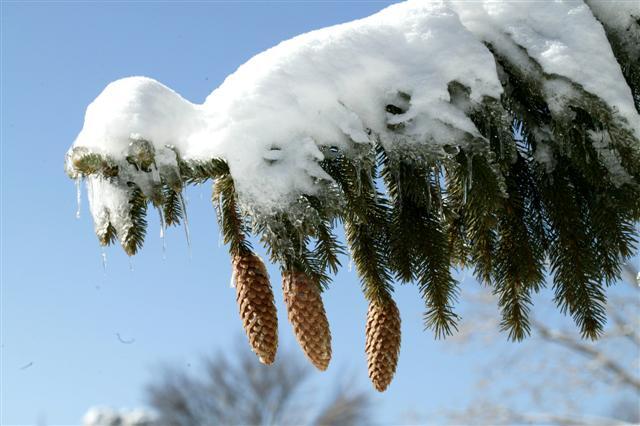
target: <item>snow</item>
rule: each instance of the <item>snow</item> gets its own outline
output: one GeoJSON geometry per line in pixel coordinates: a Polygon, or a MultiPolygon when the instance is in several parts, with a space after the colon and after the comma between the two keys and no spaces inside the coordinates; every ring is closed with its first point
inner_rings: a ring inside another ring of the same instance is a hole
{"type": "Polygon", "coordinates": [[[356,143],[370,143],[369,129],[379,136],[383,144],[390,147],[398,144],[397,138],[387,129],[388,117],[384,107],[390,103],[397,104],[400,92],[411,95],[409,109],[394,120],[406,122],[404,138],[418,143],[459,144],[460,132],[478,135],[477,131],[465,113],[449,104],[448,83],[455,80],[471,88],[471,100],[480,101],[484,96],[499,97],[501,89],[492,57],[485,47],[462,26],[456,14],[443,4],[416,2],[392,6],[368,18],[304,34],[287,41],[254,57],[226,79],[206,100],[203,107],[207,116],[207,129],[194,141],[185,157],[209,157],[222,154],[228,161],[242,199],[259,200],[261,205],[276,206],[282,203],[282,194],[313,193],[316,186],[313,178],[329,179],[316,162],[323,157],[317,147],[334,146],[348,150],[350,140],[356,143]],[[278,162],[264,161],[273,157],[273,147],[278,149],[278,162]],[[246,175],[260,176],[256,179],[244,179],[246,175]]]}
{"type": "Polygon", "coordinates": [[[585,2],[590,8],[597,19],[607,26],[623,31],[627,29],[631,24],[634,18],[637,19],[640,17],[640,3],[636,0],[585,0],[585,2]]]}
{"type": "MultiPolygon", "coordinates": [[[[516,2],[507,1],[499,2],[486,0],[478,2],[451,1],[451,5],[458,13],[463,24],[481,39],[492,43],[498,51],[526,69],[528,65],[523,63],[523,53],[517,47],[525,48],[527,54],[541,66],[546,74],[565,77],[616,108],[621,116],[625,118],[637,137],[640,137],[640,118],[634,106],[631,91],[614,56],[602,26],[594,17],[589,7],[582,2],[568,1],[547,1],[542,8],[539,2],[532,1],[516,2]]],[[[625,14],[628,18],[634,8],[638,12],[640,2],[615,2],[620,8],[614,13],[611,2],[595,2],[597,10],[603,10],[610,19],[622,20],[625,14]]],[[[567,98],[574,94],[566,84],[564,88],[555,82],[547,91],[550,107],[558,111],[565,109],[567,98]]]]}
{"type": "Polygon", "coordinates": [[[175,92],[155,80],[145,77],[130,77],[111,82],[87,108],[83,128],[77,138],[74,145],[88,148],[92,151],[110,155],[116,158],[126,156],[131,139],[143,139],[152,142],[157,150],[162,151],[168,145],[174,145],[179,149],[184,149],[187,143],[186,139],[196,128],[201,127],[203,123],[196,123],[200,116],[197,112],[198,107],[184,99],[175,92]]]}
{"type": "Polygon", "coordinates": [[[501,89],[491,54],[460,22],[456,14],[442,4],[416,2],[392,6],[369,18],[308,33],[287,41],[254,57],[226,79],[201,105],[194,105],[160,83],[144,77],[127,78],[111,83],[87,109],[84,127],[74,145],[120,158],[126,157],[131,139],[142,139],[152,143],[156,151],[171,159],[166,146],[172,145],[186,161],[223,157],[229,164],[241,201],[267,211],[280,208],[300,193],[316,193],[318,180],[332,180],[317,163],[324,158],[320,148],[331,146],[348,149],[351,143],[370,144],[372,130],[388,148],[396,148],[401,142],[386,126],[390,115],[384,111],[387,104],[400,102],[399,93],[412,95],[407,111],[392,120],[405,122],[404,140],[435,145],[434,151],[442,150],[442,145],[457,145],[464,134],[480,135],[466,113],[449,103],[448,83],[455,80],[469,87],[472,101],[478,102],[486,96],[499,97],[501,89]]]}
{"type": "MultiPolygon", "coordinates": [[[[163,84],[146,77],[127,77],[109,84],[87,109],[84,125],[73,146],[107,155],[119,164],[120,182],[112,182],[94,176],[88,178],[89,202],[97,231],[111,220],[121,236],[128,225],[128,190],[122,182],[133,181],[150,197],[163,176],[179,175],[177,155],[186,161],[222,157],[228,162],[243,209],[270,213],[285,209],[300,193],[315,194],[330,178],[320,166],[324,148],[335,147],[350,153],[357,145],[370,146],[374,138],[387,149],[408,152],[415,146],[427,148],[434,157],[445,157],[447,152],[470,143],[484,143],[468,115],[468,109],[488,98],[498,99],[502,91],[494,59],[484,42],[488,42],[525,72],[533,70],[530,55],[548,75],[559,77],[546,84],[547,97],[553,110],[561,111],[576,91],[562,79],[570,80],[614,107],[640,138],[640,118],[634,108],[631,92],[626,84],[602,28],[585,3],[572,1],[527,2],[454,0],[433,2],[411,1],[393,5],[367,18],[303,34],[256,55],[232,74],[200,104],[191,103],[163,84]],[[126,162],[126,157],[143,149],[150,142],[156,158],[150,173],[142,173],[126,162]],[[447,86],[454,80],[469,88],[469,102],[452,102],[447,86]],[[401,114],[392,115],[384,109],[389,103],[401,108],[401,114]],[[388,124],[401,130],[390,131],[388,124]]],[[[636,7],[625,3],[624,12],[612,11],[601,2],[592,1],[600,17],[620,23],[636,7]]],[[[550,161],[545,151],[536,156],[542,162],[550,161]]]]}
{"type": "Polygon", "coordinates": [[[119,236],[124,237],[132,225],[129,220],[129,192],[123,190],[113,183],[99,176],[88,176],[86,181],[90,212],[93,218],[96,234],[103,235],[106,233],[109,223],[113,225],[119,236]]]}
{"type": "Polygon", "coordinates": [[[108,407],[92,407],[84,414],[82,421],[83,426],[152,426],[157,424],[154,416],[149,412],[141,408],[130,410],[124,409],[118,410],[108,407]]]}

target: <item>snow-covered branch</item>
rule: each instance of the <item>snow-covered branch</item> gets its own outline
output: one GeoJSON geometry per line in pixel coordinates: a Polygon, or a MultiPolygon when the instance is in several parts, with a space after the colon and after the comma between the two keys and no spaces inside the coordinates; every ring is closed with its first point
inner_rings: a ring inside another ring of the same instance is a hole
{"type": "MultiPolygon", "coordinates": [[[[252,265],[244,289],[255,289],[254,274],[265,269],[248,244],[250,234],[257,236],[286,276],[301,276],[315,295],[306,309],[324,312],[319,292],[327,287],[347,244],[362,285],[364,295],[381,318],[393,318],[393,341],[379,359],[397,359],[400,319],[391,295],[396,281],[415,281],[425,302],[424,324],[440,338],[453,333],[459,326],[454,304],[459,291],[450,266],[473,267],[480,278],[494,289],[502,315],[501,328],[515,341],[529,336],[532,296],[543,286],[546,272],[552,273],[558,307],[572,316],[584,338],[597,339],[605,330],[607,285],[620,277],[622,265],[635,253],[640,217],[640,118],[638,104],[640,73],[636,35],[640,33],[639,2],[571,1],[536,2],[447,0],[435,2],[413,0],[391,6],[370,17],[300,35],[258,54],[234,72],[200,104],[194,104],[152,78],[132,77],[112,82],[87,108],[84,125],[66,157],[66,172],[79,183],[85,179],[95,230],[102,246],[118,241],[130,256],[144,245],[148,204],[157,210],[162,228],[188,222],[183,187],[214,179],[220,224],[235,266],[252,265]],[[334,229],[344,224],[346,243],[340,242],[334,229]]],[[[271,361],[275,353],[275,305],[260,322],[271,326],[254,329],[246,316],[245,325],[255,345],[269,335],[271,361]]],[[[241,290],[238,299],[243,313],[248,299],[257,295],[241,290]]],[[[269,279],[261,277],[261,288],[271,295],[269,279]]],[[[323,347],[330,348],[328,324],[323,347]]],[[[370,365],[371,372],[392,366],[370,365]]],[[[372,336],[385,326],[379,321],[372,336]]]]}

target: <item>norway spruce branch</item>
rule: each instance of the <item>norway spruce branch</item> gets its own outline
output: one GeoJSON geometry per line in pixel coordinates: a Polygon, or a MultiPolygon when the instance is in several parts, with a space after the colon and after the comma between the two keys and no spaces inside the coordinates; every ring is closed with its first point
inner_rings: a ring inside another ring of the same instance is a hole
{"type": "MultiPolygon", "coordinates": [[[[503,90],[500,101],[505,111],[527,124],[526,136],[535,151],[538,141],[552,142],[551,126],[552,118],[551,111],[544,97],[543,77],[541,69],[537,69],[534,62],[525,71],[509,60],[507,56],[500,54],[492,44],[486,44],[496,62],[496,66],[503,90]]],[[[521,52],[526,56],[526,50],[521,48],[521,52]]]]}
{"type": "Polygon", "coordinates": [[[330,283],[329,271],[336,271],[340,264],[337,256],[344,253],[342,246],[332,231],[333,217],[336,213],[329,202],[320,201],[316,196],[301,195],[291,209],[266,216],[255,216],[252,226],[255,232],[261,236],[261,241],[264,245],[272,262],[281,264],[282,273],[302,273],[319,286],[320,290],[326,289],[330,283]],[[309,248],[312,239],[317,240],[314,249],[309,248]]]}
{"type": "MultiPolygon", "coordinates": [[[[446,230],[443,219],[432,209],[423,219],[424,233],[428,238],[420,240],[419,252],[426,253],[421,259],[417,276],[422,296],[428,308],[424,315],[425,326],[433,330],[437,338],[442,338],[457,331],[457,322],[459,317],[454,311],[453,306],[457,300],[458,293],[457,282],[451,275],[451,258],[446,230]]],[[[432,180],[428,183],[430,191],[435,192],[436,181],[432,180]]]]}
{"type": "Polygon", "coordinates": [[[113,225],[109,219],[109,213],[110,212],[106,211],[107,219],[106,224],[103,229],[97,232],[98,239],[100,245],[104,247],[108,246],[112,244],[116,241],[117,237],[117,233],[116,229],[113,225]]]}
{"type": "Polygon", "coordinates": [[[330,278],[326,272],[326,266],[318,252],[309,250],[308,246],[310,240],[309,235],[306,234],[303,227],[295,227],[288,218],[282,218],[285,232],[284,239],[289,241],[287,245],[292,249],[279,253],[280,262],[284,271],[303,273],[319,286],[320,290],[326,289],[330,283],[330,278]]]}
{"type": "Polygon", "coordinates": [[[585,203],[588,207],[589,221],[592,225],[593,238],[597,254],[598,263],[605,283],[612,284],[619,279],[624,263],[631,257],[636,248],[637,236],[633,220],[623,209],[616,205],[615,192],[613,187],[611,197],[604,197],[590,191],[584,192],[585,203]]]}
{"type": "Polygon", "coordinates": [[[569,312],[574,319],[584,337],[595,339],[601,334],[606,320],[605,303],[606,299],[601,280],[602,274],[598,267],[597,251],[589,234],[589,225],[585,210],[581,205],[581,201],[570,178],[570,170],[558,166],[551,175],[542,177],[540,184],[545,202],[545,210],[552,228],[549,257],[554,278],[555,299],[562,312],[569,312]]]}
{"type": "Polygon", "coordinates": [[[640,160],[640,150],[637,145],[637,140],[627,127],[627,123],[614,110],[598,97],[584,90],[581,86],[566,78],[556,75],[546,73],[541,65],[527,54],[526,50],[514,43],[514,48],[521,51],[523,59],[528,62],[526,70],[510,61],[506,56],[500,54],[492,45],[488,45],[494,56],[504,90],[500,100],[505,109],[527,124],[528,132],[527,136],[535,152],[539,144],[543,144],[565,155],[581,169],[583,174],[595,184],[604,179],[619,179],[626,173],[635,177],[636,182],[640,182],[638,171],[640,160]],[[566,108],[560,112],[554,112],[548,107],[547,97],[549,82],[564,87],[566,108]],[[594,147],[603,144],[592,137],[604,134],[609,138],[602,153],[595,151],[594,147]],[[583,140],[591,139],[589,148],[583,143],[575,143],[579,137],[583,140]],[[608,162],[607,167],[598,167],[598,163],[608,162]]]}
{"type": "MultiPolygon", "coordinates": [[[[570,108],[561,114],[552,114],[546,103],[542,81],[558,77],[545,75],[540,68],[533,76],[522,72],[499,55],[495,55],[501,72],[504,91],[502,104],[525,122],[525,136],[534,152],[544,144],[548,163],[564,169],[564,177],[569,183],[563,199],[552,193],[554,187],[546,172],[537,171],[536,186],[542,188],[540,181],[550,181],[544,191],[544,209],[536,208],[547,216],[550,239],[550,254],[558,304],[566,311],[570,312],[579,324],[585,336],[595,337],[603,325],[602,306],[604,294],[601,288],[602,282],[618,275],[620,256],[630,245],[625,218],[636,215],[638,198],[627,195],[626,202],[616,203],[614,194],[618,192],[611,180],[620,178],[611,175],[604,161],[619,161],[623,169],[632,176],[636,176],[637,161],[629,133],[603,102],[570,82],[560,81],[576,94],[569,102],[570,108]],[[608,141],[610,151],[601,154],[594,149],[598,143],[591,136],[602,134],[605,129],[615,136],[608,141]],[[606,205],[622,214],[620,218],[617,214],[606,215],[598,205],[606,205]],[[583,195],[575,194],[583,181],[590,190],[583,195]],[[582,250],[583,254],[577,268],[572,270],[573,260],[582,250]],[[574,217],[573,223],[564,223],[567,217],[574,217]],[[571,201],[571,195],[578,198],[571,201]]],[[[624,184],[620,189],[625,194],[636,194],[635,185],[624,184]]],[[[545,229],[536,218],[537,229],[545,229]]],[[[533,69],[539,69],[538,64],[531,60],[533,69]]]]}
{"type": "Polygon", "coordinates": [[[363,289],[368,300],[375,300],[382,301],[389,297],[392,290],[392,277],[387,265],[389,264],[387,251],[388,243],[388,202],[377,190],[373,181],[375,174],[375,158],[364,164],[356,164],[341,153],[335,159],[323,161],[322,165],[325,170],[340,186],[345,196],[346,204],[343,215],[346,238],[350,248],[352,258],[362,281],[363,289]]]}
{"type": "MultiPolygon", "coordinates": [[[[581,108],[573,107],[572,128],[564,128],[563,131],[573,147],[570,155],[561,155],[562,161],[567,164],[572,185],[579,196],[587,216],[588,229],[598,254],[596,258],[598,268],[602,273],[605,282],[610,283],[618,279],[622,264],[631,254],[635,246],[634,216],[640,201],[640,181],[620,183],[610,176],[601,154],[596,151],[595,146],[598,142],[587,132],[596,131],[601,134],[604,125],[599,118],[581,108]]],[[[626,146],[625,141],[617,146],[626,146]]],[[[613,155],[608,152],[602,155],[613,155]]]]}
{"type": "Polygon", "coordinates": [[[488,140],[492,150],[497,153],[497,162],[507,195],[498,198],[495,210],[497,238],[491,274],[495,293],[503,315],[501,328],[509,332],[509,338],[520,341],[530,333],[528,315],[532,292],[538,291],[543,282],[543,271],[546,235],[542,221],[531,209],[541,205],[533,184],[531,153],[531,147],[526,139],[517,139],[515,134],[518,129],[513,125],[519,121],[499,105],[491,105],[488,113],[473,114],[472,119],[480,131],[488,140]]]}
{"type": "Polygon", "coordinates": [[[215,179],[229,175],[230,175],[230,170],[226,161],[220,158],[214,158],[207,161],[189,161],[187,162],[179,160],[180,173],[186,184],[201,184],[210,179],[215,179]]]}
{"type": "MultiPolygon", "coordinates": [[[[389,237],[390,265],[399,280],[409,283],[415,279],[416,266],[419,262],[420,253],[417,253],[417,241],[425,235],[417,235],[416,231],[421,231],[421,220],[424,215],[420,208],[419,192],[426,193],[427,185],[427,179],[426,168],[417,169],[412,167],[407,163],[399,160],[392,161],[383,148],[379,147],[378,151],[379,161],[381,165],[381,174],[390,197],[391,208],[389,226],[389,237]]],[[[422,202],[422,207],[426,207],[426,202],[422,202]]]]}
{"type": "Polygon", "coordinates": [[[116,177],[118,174],[119,168],[113,159],[108,156],[91,152],[87,148],[79,147],[74,147],[68,155],[69,157],[66,162],[67,165],[72,167],[67,167],[67,173],[71,178],[75,179],[79,177],[87,177],[93,175],[98,175],[108,179],[116,177]]]}
{"type": "Polygon", "coordinates": [[[163,209],[164,219],[167,226],[179,225],[184,213],[182,207],[181,194],[166,184],[162,185],[163,201],[163,209]]]}
{"type": "Polygon", "coordinates": [[[146,229],[147,223],[146,219],[147,205],[147,199],[139,186],[129,181],[128,185],[130,189],[129,196],[129,209],[128,216],[130,222],[123,235],[119,235],[121,243],[126,253],[130,256],[134,256],[142,246],[146,235],[146,229]]]}
{"type": "Polygon", "coordinates": [[[243,219],[238,207],[234,182],[230,174],[225,174],[215,180],[212,200],[220,212],[221,223],[218,224],[222,230],[225,244],[229,244],[229,251],[232,256],[248,255],[253,251],[250,242],[246,239],[249,232],[247,225],[243,219]]]}
{"type": "MultiPolygon", "coordinates": [[[[640,36],[640,15],[633,16],[628,27],[624,29],[611,26],[607,19],[599,19],[598,14],[594,11],[595,16],[603,26],[607,37],[615,57],[620,65],[623,75],[632,92],[636,110],[640,113],[640,50],[637,45],[637,41],[640,36]]],[[[589,0],[585,2],[589,5],[592,0],[589,0]]]]}
{"type": "Polygon", "coordinates": [[[439,212],[441,210],[439,192],[434,174],[439,172],[439,167],[417,164],[410,160],[399,157],[392,160],[385,150],[379,147],[378,151],[382,169],[381,173],[390,195],[391,209],[390,230],[389,234],[391,259],[390,265],[400,279],[407,281],[417,281],[427,308],[424,318],[426,327],[434,330],[437,338],[449,335],[456,329],[458,316],[453,312],[453,305],[457,296],[456,282],[450,274],[451,260],[446,230],[439,212]]]}
{"type": "Polygon", "coordinates": [[[338,238],[333,231],[334,226],[337,219],[337,212],[330,211],[327,207],[327,203],[323,203],[318,197],[307,195],[305,197],[311,206],[318,212],[319,220],[316,225],[315,235],[316,239],[316,243],[313,251],[313,255],[320,263],[322,270],[329,270],[332,274],[336,274],[341,265],[339,258],[340,255],[346,255],[345,247],[341,244],[338,238]]]}
{"type": "Polygon", "coordinates": [[[502,189],[496,172],[484,156],[475,155],[462,151],[455,157],[455,164],[451,164],[447,169],[447,196],[450,202],[452,213],[457,219],[455,228],[449,222],[449,234],[454,233],[453,239],[459,234],[458,226],[464,228],[469,246],[468,250],[470,262],[474,266],[476,276],[485,283],[490,283],[493,266],[493,257],[497,241],[496,227],[497,223],[496,211],[502,203],[502,189]]]}
{"type": "Polygon", "coordinates": [[[498,303],[502,310],[501,329],[508,331],[510,340],[521,340],[530,334],[529,312],[532,292],[537,292],[544,283],[544,263],[546,235],[530,209],[533,201],[529,199],[532,189],[530,171],[525,161],[519,153],[516,162],[511,166],[506,180],[508,196],[499,212],[498,227],[499,238],[495,258],[493,275],[494,279],[494,291],[498,296],[498,303]]]}

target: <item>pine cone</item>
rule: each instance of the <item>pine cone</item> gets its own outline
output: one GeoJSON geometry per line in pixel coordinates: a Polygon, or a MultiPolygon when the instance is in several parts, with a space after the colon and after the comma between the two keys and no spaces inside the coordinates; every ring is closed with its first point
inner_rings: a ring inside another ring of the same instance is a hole
{"type": "Polygon", "coordinates": [[[368,311],[366,329],[366,345],[365,349],[367,354],[369,376],[376,390],[382,392],[388,387],[395,373],[399,354],[401,338],[401,323],[399,311],[394,301],[390,298],[382,302],[376,301],[370,302],[368,311]]]}
{"type": "Polygon", "coordinates": [[[251,253],[235,256],[232,260],[236,291],[236,298],[245,331],[253,351],[257,354],[261,362],[265,364],[270,364],[274,362],[278,344],[277,325],[277,313],[272,290],[266,268],[262,260],[256,254],[251,253]]]}
{"type": "Polygon", "coordinates": [[[331,335],[318,284],[303,273],[287,271],[283,273],[283,288],[284,298],[288,313],[288,317],[298,341],[305,354],[315,367],[322,371],[326,370],[331,358],[331,335]]]}

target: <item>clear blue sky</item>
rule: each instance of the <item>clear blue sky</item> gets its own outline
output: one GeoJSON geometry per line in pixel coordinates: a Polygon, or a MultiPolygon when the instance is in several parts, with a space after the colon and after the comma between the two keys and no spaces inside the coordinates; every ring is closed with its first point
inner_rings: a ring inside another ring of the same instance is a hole
{"type": "MultiPolygon", "coordinates": [[[[63,156],[81,128],[85,108],[111,80],[133,75],[146,75],[159,80],[192,101],[201,102],[230,73],[256,53],[302,32],[370,15],[391,2],[240,2],[236,3],[84,2],[3,2],[2,7],[2,415],[2,425],[46,424],[77,424],[88,407],[99,404],[131,408],[144,405],[143,388],[159,363],[195,365],[203,354],[231,347],[242,330],[236,307],[234,290],[229,287],[230,269],[226,248],[220,246],[208,185],[188,189],[192,244],[190,257],[182,229],[168,230],[166,256],[163,260],[158,220],[150,209],[148,238],[143,251],[130,262],[117,245],[106,250],[108,264],[105,272],[83,195],[82,218],[77,221],[74,183],[63,174],[63,156]],[[131,345],[118,341],[117,332],[124,339],[136,339],[131,345]]],[[[434,341],[431,333],[422,331],[422,303],[414,286],[402,286],[396,292],[403,319],[403,345],[397,376],[387,393],[374,396],[381,423],[396,423],[408,411],[427,413],[460,406],[471,398],[470,386],[479,377],[473,366],[489,355],[480,349],[463,353],[451,351],[449,341],[434,341]]],[[[337,374],[349,370],[361,387],[369,389],[364,352],[364,325],[366,308],[356,275],[345,266],[324,298],[333,336],[334,357],[328,373],[315,373],[313,380],[330,386],[337,374]]],[[[293,347],[294,342],[280,296],[277,268],[271,267],[280,317],[281,346],[293,347]]],[[[477,286],[470,278],[462,286],[477,286]]]]}

